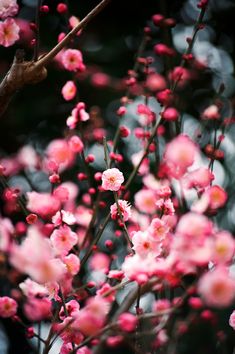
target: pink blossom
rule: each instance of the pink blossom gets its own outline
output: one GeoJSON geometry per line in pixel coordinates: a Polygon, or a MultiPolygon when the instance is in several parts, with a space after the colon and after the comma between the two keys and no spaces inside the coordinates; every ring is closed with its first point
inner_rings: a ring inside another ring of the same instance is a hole
{"type": "Polygon", "coordinates": [[[29,278],[27,278],[24,282],[20,283],[19,286],[23,293],[26,297],[43,297],[48,295],[48,292],[46,288],[42,285],[34,281],[29,278]]]}
{"type": "Polygon", "coordinates": [[[51,141],[47,148],[46,154],[47,152],[48,159],[53,161],[57,164],[63,169],[69,166],[73,163],[75,156],[74,152],[71,150],[67,141],[62,139],[58,139],[51,141]]]}
{"type": "Polygon", "coordinates": [[[63,261],[67,268],[68,273],[72,275],[76,275],[79,272],[80,268],[80,260],[75,254],[71,253],[63,258],[63,261]]]}
{"type": "Polygon", "coordinates": [[[235,331],[235,312],[234,310],[230,316],[229,320],[229,324],[235,331]]]}
{"type": "Polygon", "coordinates": [[[154,218],[151,222],[151,223],[148,229],[148,232],[150,236],[154,241],[158,241],[158,242],[164,239],[165,235],[167,234],[169,230],[169,226],[166,223],[166,222],[161,219],[157,218],[154,218]]]}
{"type": "Polygon", "coordinates": [[[84,147],[84,145],[82,141],[78,136],[74,135],[75,136],[70,137],[69,141],[68,141],[70,149],[74,152],[77,153],[81,153],[83,151],[84,147]]]}
{"type": "MultiPolygon", "coordinates": [[[[131,207],[129,203],[125,200],[123,200],[119,199],[118,202],[119,208],[122,215],[123,220],[124,222],[128,220],[131,216],[131,207]]],[[[119,217],[119,215],[117,205],[115,202],[114,204],[112,204],[110,208],[111,218],[115,220],[119,217]]]]}
{"type": "Polygon", "coordinates": [[[0,18],[2,19],[6,19],[8,17],[12,17],[16,15],[18,11],[18,7],[17,2],[16,0],[1,0],[0,9],[0,18]]]}
{"type": "Polygon", "coordinates": [[[143,258],[149,256],[155,256],[159,255],[161,251],[161,247],[159,243],[155,242],[152,238],[150,238],[148,233],[147,232],[137,231],[139,232],[135,232],[132,238],[133,248],[138,255],[143,258]]]}
{"type": "Polygon", "coordinates": [[[71,100],[76,96],[77,90],[75,83],[72,81],[67,81],[65,85],[63,87],[61,92],[63,96],[63,97],[66,101],[70,101],[71,100]]]}
{"type": "Polygon", "coordinates": [[[209,198],[209,206],[211,209],[215,209],[220,208],[224,206],[227,200],[227,194],[224,189],[217,185],[213,185],[213,186],[209,188],[206,192],[209,198]]]}
{"type": "Polygon", "coordinates": [[[51,309],[52,305],[50,300],[47,298],[38,298],[30,297],[24,305],[24,312],[27,317],[30,321],[40,321],[44,319],[47,319],[51,317],[51,309]]]}
{"type": "Polygon", "coordinates": [[[192,171],[191,171],[185,175],[183,180],[183,184],[185,188],[205,188],[209,186],[211,182],[214,178],[214,174],[207,168],[201,167],[192,171]]]}
{"type": "Polygon", "coordinates": [[[15,244],[12,248],[10,259],[11,264],[18,270],[31,276],[33,280],[39,283],[44,283],[60,279],[66,269],[64,264],[58,259],[54,258],[54,253],[52,248],[48,239],[44,238],[39,231],[35,226],[28,227],[28,232],[26,237],[20,245],[15,244]]]}
{"type": "Polygon", "coordinates": [[[4,22],[0,22],[0,45],[5,46],[3,47],[8,47],[14,44],[19,38],[19,28],[15,21],[11,18],[7,18],[4,22]]]}
{"type": "Polygon", "coordinates": [[[63,307],[61,307],[61,309],[59,313],[59,316],[61,320],[64,320],[67,316],[72,317],[76,317],[80,308],[80,307],[79,303],[75,300],[70,300],[65,304],[66,310],[67,313],[65,315],[65,311],[63,307]]]}
{"type": "Polygon", "coordinates": [[[212,271],[209,271],[200,278],[198,285],[198,291],[207,305],[219,308],[227,307],[227,306],[231,305],[235,295],[235,279],[231,278],[227,269],[221,266],[216,268],[212,271]]]}
{"type": "Polygon", "coordinates": [[[156,212],[156,205],[157,197],[155,192],[151,190],[146,189],[142,189],[135,194],[135,205],[140,211],[148,214],[152,214],[156,212]]]}
{"type": "Polygon", "coordinates": [[[60,201],[49,193],[28,192],[27,195],[28,200],[27,205],[27,209],[36,214],[37,214],[43,218],[47,219],[53,216],[60,208],[60,201]]]}
{"type": "Polygon", "coordinates": [[[67,70],[72,71],[76,71],[80,70],[80,71],[84,70],[84,67],[82,54],[79,50],[73,49],[69,49],[65,50],[62,56],[62,63],[67,70]]]}
{"type": "Polygon", "coordinates": [[[195,159],[198,149],[195,143],[186,135],[180,134],[169,143],[166,146],[164,157],[165,162],[169,169],[169,172],[172,177],[179,178],[186,172],[188,167],[192,165],[195,159]]]}
{"type": "Polygon", "coordinates": [[[112,168],[104,171],[102,175],[102,186],[104,190],[117,191],[119,190],[121,186],[124,181],[124,178],[122,172],[120,172],[120,170],[116,168],[112,168]]]}
{"type": "Polygon", "coordinates": [[[74,225],[76,223],[76,219],[73,213],[64,210],[60,210],[52,217],[52,221],[56,227],[64,223],[68,225],[74,225]]]}
{"type": "Polygon", "coordinates": [[[17,311],[17,304],[15,300],[7,296],[2,296],[4,297],[0,297],[0,317],[6,318],[11,317],[15,315],[17,311]]]}
{"type": "Polygon", "coordinates": [[[218,120],[220,118],[220,114],[219,111],[218,106],[213,104],[208,107],[203,111],[201,117],[202,115],[202,119],[209,120],[218,120]]]}
{"type": "Polygon", "coordinates": [[[33,147],[29,145],[24,145],[19,151],[17,155],[18,160],[21,165],[25,168],[36,168],[39,160],[36,152],[33,148],[33,147]]]}
{"type": "Polygon", "coordinates": [[[88,336],[96,334],[103,326],[105,324],[106,316],[109,310],[110,306],[110,304],[103,298],[99,296],[95,296],[97,297],[90,298],[88,301],[86,306],[80,311],[79,311],[73,324],[72,323],[72,327],[80,330],[84,335],[88,336]]]}
{"type": "Polygon", "coordinates": [[[119,316],[118,321],[118,325],[122,331],[127,332],[132,332],[135,330],[138,323],[138,320],[136,316],[130,313],[123,313],[119,316]]]}
{"type": "Polygon", "coordinates": [[[231,261],[234,255],[235,247],[235,242],[233,237],[229,232],[225,231],[221,231],[215,235],[213,251],[213,256],[212,260],[217,263],[227,263],[231,261]]]}
{"type": "Polygon", "coordinates": [[[126,277],[127,277],[131,280],[135,280],[136,281],[140,284],[142,284],[146,283],[151,275],[155,265],[155,261],[154,257],[142,257],[138,254],[137,253],[133,256],[127,256],[124,261],[122,265],[122,269],[126,277]]]}
{"type": "Polygon", "coordinates": [[[78,241],[78,237],[76,233],[72,232],[70,228],[66,225],[65,225],[63,226],[62,226],[58,229],[54,230],[50,238],[52,245],[57,253],[60,254],[66,255],[78,241]]]}
{"type": "Polygon", "coordinates": [[[105,271],[109,269],[110,260],[109,256],[104,253],[100,252],[96,252],[92,257],[90,261],[90,267],[92,270],[96,270],[105,271]]]}
{"type": "Polygon", "coordinates": [[[154,92],[156,91],[160,91],[165,89],[166,87],[166,81],[163,76],[157,73],[152,73],[148,75],[146,81],[146,86],[149,90],[154,92]]]}
{"type": "MultiPolygon", "coordinates": [[[[140,175],[144,175],[148,173],[149,173],[149,160],[148,158],[144,158],[138,170],[138,172],[140,175]]],[[[134,166],[137,166],[142,158],[143,156],[143,151],[140,151],[132,155],[131,159],[134,166]]]]}
{"type": "Polygon", "coordinates": [[[160,211],[162,215],[168,215],[173,216],[175,213],[175,211],[173,203],[171,199],[170,198],[166,199],[161,198],[160,200],[159,198],[155,204],[156,205],[156,209],[160,211]]]}

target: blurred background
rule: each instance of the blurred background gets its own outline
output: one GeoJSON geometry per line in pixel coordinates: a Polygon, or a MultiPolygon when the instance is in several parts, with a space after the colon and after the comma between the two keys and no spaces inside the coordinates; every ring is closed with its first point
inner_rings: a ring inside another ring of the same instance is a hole
{"type": "MultiPolygon", "coordinates": [[[[117,123],[116,110],[120,104],[120,100],[126,91],[125,81],[129,69],[133,68],[137,52],[143,37],[143,29],[148,25],[151,29],[151,36],[142,56],[154,56],[154,61],[152,65],[158,73],[165,75],[169,71],[163,59],[155,56],[152,49],[155,44],[166,40],[176,48],[177,54],[171,65],[180,65],[180,55],[184,53],[187,44],[185,38],[191,35],[198,12],[196,0],[137,0],[133,1],[113,0],[102,13],[97,16],[74,42],[73,47],[82,51],[87,72],[76,75],[78,91],[77,101],[84,101],[91,116],[91,122],[85,128],[89,139],[89,130],[95,128],[106,129],[108,137],[112,137],[117,123]],[[172,29],[172,33],[163,33],[153,25],[151,18],[154,13],[161,13],[176,20],[177,25],[172,29]]],[[[206,28],[200,31],[194,49],[194,53],[197,59],[207,64],[207,69],[197,72],[196,79],[191,81],[187,87],[180,89],[179,93],[183,115],[183,131],[194,137],[196,131],[202,129],[203,133],[198,140],[203,149],[210,141],[213,130],[213,126],[201,127],[200,116],[203,109],[212,103],[222,84],[226,87],[219,97],[223,104],[223,118],[234,116],[235,90],[234,67],[235,63],[235,28],[234,24],[235,12],[235,0],[210,0],[209,8],[205,17],[206,28]]],[[[65,102],[61,94],[61,90],[66,81],[75,79],[73,73],[62,70],[55,61],[49,66],[47,79],[37,85],[26,87],[15,95],[7,111],[0,119],[0,158],[13,154],[25,144],[31,144],[40,154],[52,139],[64,137],[66,121],[75,103],[65,102]]],[[[235,341],[233,332],[228,325],[228,317],[232,309],[218,312],[221,319],[219,327],[203,326],[195,322],[195,327],[177,343],[177,354],[217,354],[232,354],[235,341]],[[218,345],[216,332],[224,331],[223,346],[218,345]]],[[[214,170],[218,183],[227,189],[229,196],[227,206],[214,219],[220,227],[235,232],[235,174],[235,128],[231,126],[221,146],[226,158],[215,162],[214,170]]],[[[69,15],[61,15],[56,12],[57,0],[44,1],[50,8],[49,13],[41,16],[40,21],[41,25],[40,48],[41,53],[45,53],[55,45],[59,34],[67,31],[68,16],[75,15],[81,19],[99,2],[94,0],[68,0],[69,15]]],[[[13,47],[7,48],[0,47],[0,77],[6,73],[12,61],[16,48],[25,49],[27,59],[32,58],[33,50],[30,44],[33,34],[28,31],[27,23],[34,20],[37,0],[21,0],[18,22],[25,34],[22,40],[13,47]]],[[[133,95],[133,102],[128,106],[127,125],[133,128],[137,126],[136,109],[138,103],[143,103],[141,87],[137,87],[133,95]]],[[[11,342],[15,331],[6,320],[4,323],[5,331],[0,331],[0,353],[5,354],[4,343],[11,342]]],[[[86,152],[95,153],[97,158],[94,170],[103,169],[103,156],[96,144],[91,140],[86,152]]],[[[30,352],[25,338],[18,343],[15,339],[24,337],[20,334],[14,337],[15,344],[11,348],[11,354],[30,352]],[[22,344],[25,351],[16,351],[22,344]]],[[[41,175],[30,176],[41,191],[48,189],[47,177],[41,175]]],[[[120,152],[137,152],[134,139],[130,138],[125,145],[120,147],[120,152]]],[[[149,104],[156,113],[160,110],[159,104],[153,98],[149,104]]],[[[131,188],[135,190],[141,184],[137,177],[136,185],[131,188]]],[[[124,169],[128,169],[130,161],[126,160],[124,169]]],[[[160,141],[160,150],[164,149],[164,141],[160,141]]],[[[16,185],[19,181],[13,179],[11,183],[16,185]]]]}

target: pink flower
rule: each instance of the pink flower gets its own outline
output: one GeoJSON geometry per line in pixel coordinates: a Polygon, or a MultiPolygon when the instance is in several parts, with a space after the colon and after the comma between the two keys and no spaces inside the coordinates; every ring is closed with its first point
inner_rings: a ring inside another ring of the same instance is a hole
{"type": "Polygon", "coordinates": [[[3,296],[5,297],[0,297],[0,317],[6,318],[11,317],[15,315],[17,311],[17,304],[15,300],[7,296],[3,296]]]}
{"type": "Polygon", "coordinates": [[[229,320],[229,324],[235,331],[235,312],[234,310],[230,316],[229,320]]]}
{"type": "Polygon", "coordinates": [[[142,189],[135,194],[135,205],[139,210],[140,211],[148,214],[152,214],[156,212],[156,205],[157,197],[155,192],[151,190],[146,189],[142,189]]]}
{"type": "Polygon", "coordinates": [[[154,241],[158,241],[158,242],[164,239],[165,235],[167,234],[169,230],[169,226],[162,220],[158,218],[154,218],[151,222],[151,223],[148,229],[148,232],[150,236],[154,241]]]}
{"type": "Polygon", "coordinates": [[[57,226],[58,226],[62,224],[62,223],[66,223],[68,225],[74,225],[76,223],[76,219],[73,213],[64,210],[60,210],[52,217],[52,221],[56,227],[57,226]]]}
{"type": "MultiPolygon", "coordinates": [[[[128,220],[131,216],[131,207],[127,200],[118,200],[119,208],[121,212],[122,216],[124,222],[128,220]]],[[[117,205],[115,202],[110,208],[111,218],[115,220],[119,217],[119,215],[117,205]]]]}
{"type": "Polygon", "coordinates": [[[186,135],[181,134],[174,138],[171,142],[167,144],[164,155],[165,162],[169,169],[169,172],[172,177],[179,178],[186,172],[188,167],[192,165],[196,156],[198,149],[195,143],[186,135]]]}
{"type": "Polygon", "coordinates": [[[64,320],[67,316],[71,317],[75,317],[77,315],[80,308],[80,307],[79,303],[75,300],[69,300],[65,305],[67,314],[65,314],[65,311],[63,307],[61,309],[59,313],[59,316],[61,320],[64,320]]]}
{"type": "Polygon", "coordinates": [[[79,272],[80,268],[80,260],[75,254],[71,253],[63,258],[63,261],[67,268],[68,273],[72,275],[76,275],[79,272]]]}
{"type": "Polygon", "coordinates": [[[122,331],[129,332],[133,332],[136,328],[138,321],[137,317],[134,315],[130,313],[123,313],[119,316],[118,321],[118,325],[122,331]]]}
{"type": "Polygon", "coordinates": [[[75,156],[74,152],[71,150],[69,145],[67,141],[62,139],[57,139],[52,141],[51,141],[47,148],[46,152],[49,160],[50,160],[61,166],[59,167],[65,168],[71,165],[74,160],[75,156]]]}
{"type": "Polygon", "coordinates": [[[15,21],[11,18],[7,18],[4,22],[0,22],[0,45],[5,46],[3,47],[8,47],[14,44],[19,38],[19,28],[15,21]]]}
{"type": "Polygon", "coordinates": [[[43,297],[48,295],[48,292],[46,288],[40,284],[31,280],[30,278],[27,278],[24,282],[20,283],[19,286],[23,293],[26,297],[43,297]]]}
{"type": "Polygon", "coordinates": [[[117,191],[120,189],[121,185],[124,181],[124,178],[122,172],[120,172],[120,170],[116,168],[112,168],[104,171],[102,175],[102,186],[104,190],[117,191]]]}
{"type": "Polygon", "coordinates": [[[41,320],[50,318],[51,314],[51,309],[52,305],[50,300],[47,298],[34,298],[32,297],[27,299],[27,301],[24,305],[24,312],[27,317],[30,321],[41,321],[41,320]]]}
{"type": "Polygon", "coordinates": [[[84,145],[82,141],[78,136],[74,135],[75,136],[70,137],[69,141],[68,141],[70,149],[75,153],[81,153],[83,151],[84,147],[84,145]]]}
{"type": "Polygon", "coordinates": [[[221,117],[220,116],[219,110],[217,105],[212,105],[208,107],[202,112],[202,119],[209,120],[217,120],[221,117]]]}
{"type": "Polygon", "coordinates": [[[224,190],[224,189],[217,185],[213,185],[215,186],[210,187],[206,192],[209,198],[209,206],[211,209],[215,209],[220,208],[224,206],[227,200],[227,194],[224,190]]]}
{"type": "Polygon", "coordinates": [[[77,90],[76,86],[73,81],[67,81],[65,85],[63,87],[61,92],[63,96],[63,98],[67,101],[71,100],[76,96],[77,90]]]}
{"type": "Polygon", "coordinates": [[[73,49],[69,49],[65,50],[62,56],[62,63],[67,70],[72,71],[76,71],[80,70],[80,71],[84,70],[84,67],[82,54],[79,50],[73,49]]]}
{"type": "Polygon", "coordinates": [[[42,217],[47,219],[51,217],[59,210],[61,205],[59,200],[53,196],[48,193],[27,192],[27,196],[28,200],[27,205],[27,209],[34,213],[35,213],[42,217]]]}
{"type": "Polygon", "coordinates": [[[148,256],[157,256],[160,254],[161,250],[161,246],[159,243],[155,242],[150,238],[148,233],[147,232],[137,231],[139,232],[135,232],[132,238],[133,248],[138,255],[143,258],[147,257],[148,256]]]}
{"type": "Polygon", "coordinates": [[[8,17],[12,17],[16,15],[18,11],[18,7],[17,2],[16,0],[1,0],[0,9],[0,18],[2,19],[6,19],[8,17]]]}
{"type": "Polygon", "coordinates": [[[228,270],[224,267],[221,266],[216,268],[212,271],[208,271],[205,275],[203,275],[199,281],[198,287],[198,291],[201,295],[207,305],[219,308],[227,307],[227,306],[231,305],[235,295],[235,280],[230,277],[228,270]]]}
{"type": "Polygon", "coordinates": [[[207,168],[202,167],[188,173],[188,174],[184,176],[183,183],[184,187],[187,188],[205,188],[209,186],[214,177],[213,173],[207,168]]]}
{"type": "Polygon", "coordinates": [[[76,233],[72,232],[70,228],[66,225],[65,225],[63,226],[62,226],[58,229],[54,230],[50,238],[52,245],[57,253],[60,254],[66,255],[78,241],[78,237],[76,233]]]}
{"type": "Polygon", "coordinates": [[[29,275],[34,280],[39,283],[45,283],[51,281],[59,280],[66,270],[65,266],[60,259],[54,258],[54,253],[51,245],[49,240],[44,237],[35,226],[28,227],[28,232],[26,237],[20,245],[15,244],[12,248],[10,259],[11,264],[18,270],[29,275]]]}
{"type": "Polygon", "coordinates": [[[212,260],[217,263],[223,263],[221,264],[227,263],[231,261],[234,255],[235,247],[235,243],[234,239],[230,233],[226,231],[222,231],[215,235],[213,254],[213,258],[212,260]]]}

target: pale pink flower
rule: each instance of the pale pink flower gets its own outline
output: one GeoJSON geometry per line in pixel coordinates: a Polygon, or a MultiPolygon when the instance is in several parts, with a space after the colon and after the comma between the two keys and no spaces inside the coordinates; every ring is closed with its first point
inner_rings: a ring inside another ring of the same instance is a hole
{"type": "Polygon", "coordinates": [[[215,209],[220,208],[224,206],[227,200],[227,194],[224,189],[217,185],[212,185],[205,193],[208,195],[209,199],[209,206],[211,209],[215,209]]]}
{"type": "Polygon", "coordinates": [[[4,252],[8,252],[10,250],[11,240],[12,242],[12,237],[14,233],[14,227],[10,219],[6,218],[1,218],[0,216],[0,250],[4,252]]]}
{"type": "Polygon", "coordinates": [[[19,38],[19,28],[15,21],[11,18],[8,18],[3,22],[0,21],[0,45],[5,46],[3,47],[8,47],[14,44],[19,38]]]}
{"type": "Polygon", "coordinates": [[[229,320],[229,324],[235,331],[235,312],[234,310],[230,316],[229,320]]]}
{"type": "Polygon", "coordinates": [[[75,153],[81,153],[83,151],[84,147],[84,145],[82,141],[78,136],[74,135],[75,136],[70,137],[69,141],[68,141],[70,149],[75,153]]]}
{"type": "Polygon", "coordinates": [[[45,284],[45,288],[47,289],[49,297],[48,295],[49,300],[50,299],[55,299],[57,301],[61,301],[61,299],[58,294],[59,294],[59,290],[60,290],[59,284],[55,281],[50,281],[45,284]]]}
{"type": "Polygon", "coordinates": [[[199,281],[198,286],[198,291],[201,295],[206,304],[213,307],[222,308],[226,307],[230,305],[234,299],[235,295],[235,280],[230,277],[228,270],[224,267],[221,266],[216,268],[212,271],[208,271],[205,275],[203,275],[199,281]]]}
{"type": "Polygon", "coordinates": [[[164,220],[158,218],[154,218],[151,222],[150,226],[149,226],[148,230],[147,230],[151,238],[155,241],[162,241],[166,235],[169,231],[169,227],[164,220]]]}
{"type": "Polygon", "coordinates": [[[136,253],[141,257],[144,258],[150,256],[155,257],[153,256],[158,256],[161,252],[161,245],[157,242],[153,241],[153,240],[149,235],[147,232],[137,231],[139,232],[135,232],[132,238],[133,248],[136,253]]]}
{"type": "Polygon", "coordinates": [[[36,152],[33,147],[29,145],[24,145],[19,151],[17,155],[18,160],[21,165],[26,168],[36,168],[38,165],[39,159],[36,152]]]}
{"type": "Polygon", "coordinates": [[[18,7],[17,2],[16,0],[1,0],[0,7],[0,19],[6,19],[8,17],[12,17],[16,15],[18,11],[18,7]]]}
{"type": "Polygon", "coordinates": [[[48,290],[42,285],[34,281],[29,278],[28,278],[21,283],[20,282],[19,287],[23,293],[26,297],[43,297],[48,296],[48,290]]]}
{"type": "Polygon", "coordinates": [[[110,257],[106,254],[101,252],[97,252],[91,257],[89,265],[92,270],[94,270],[105,271],[109,269],[110,261],[110,257]]]}
{"type": "Polygon", "coordinates": [[[169,143],[166,146],[164,157],[165,162],[169,169],[169,172],[172,177],[178,178],[182,177],[182,176],[193,163],[195,159],[197,152],[198,152],[198,148],[194,142],[186,135],[180,134],[169,143]]]}
{"type": "Polygon", "coordinates": [[[88,336],[96,334],[103,326],[105,323],[106,319],[106,315],[107,315],[110,308],[110,304],[105,299],[100,296],[95,296],[97,297],[90,298],[88,301],[86,306],[80,311],[78,313],[75,320],[72,324],[72,327],[80,330],[84,335],[88,336]]]}
{"type": "Polygon", "coordinates": [[[17,304],[15,300],[7,296],[2,296],[4,297],[0,297],[0,317],[6,318],[14,316],[16,314],[18,305],[17,304]]]}
{"type": "Polygon", "coordinates": [[[91,220],[92,216],[92,210],[82,205],[79,205],[76,209],[75,214],[76,220],[78,224],[84,227],[87,227],[89,224],[91,220]]]}
{"type": "Polygon", "coordinates": [[[183,181],[183,186],[186,188],[205,188],[209,186],[211,182],[214,178],[214,175],[208,168],[202,167],[199,168],[194,170],[188,173],[184,177],[182,183],[183,181]]]}
{"type": "Polygon", "coordinates": [[[106,169],[102,174],[102,186],[104,190],[117,191],[119,190],[121,186],[124,181],[123,173],[118,169],[116,168],[106,169]]]}
{"type": "Polygon", "coordinates": [[[54,230],[50,237],[50,238],[52,245],[58,255],[59,254],[66,255],[78,241],[78,237],[76,233],[71,230],[67,225],[63,225],[65,226],[62,226],[58,229],[54,230]]]}
{"type": "MultiPolygon", "coordinates": [[[[127,202],[129,201],[119,199],[118,202],[119,208],[124,222],[126,222],[131,216],[131,205],[127,202]]],[[[117,204],[115,203],[113,204],[112,204],[110,208],[111,218],[115,220],[120,217],[118,211],[117,204]]]]}
{"type": "Polygon", "coordinates": [[[77,92],[77,88],[74,82],[72,81],[67,81],[65,85],[63,87],[61,92],[63,96],[63,97],[66,101],[70,101],[71,100],[75,97],[77,92]]]}
{"type": "Polygon", "coordinates": [[[84,67],[82,54],[79,50],[73,49],[68,49],[66,50],[65,50],[62,56],[62,63],[67,70],[72,71],[84,70],[84,67]]]}
{"type": "Polygon", "coordinates": [[[47,298],[40,298],[30,297],[24,305],[24,312],[27,318],[31,321],[40,321],[44,319],[47,319],[51,317],[51,311],[52,305],[51,301],[47,298]]]}
{"type": "Polygon", "coordinates": [[[62,209],[63,210],[58,211],[52,218],[52,222],[53,222],[55,226],[58,226],[64,223],[68,225],[74,225],[76,223],[76,219],[73,213],[66,211],[62,209]]]}
{"type": "Polygon", "coordinates": [[[215,235],[213,251],[213,256],[212,260],[216,263],[227,263],[231,261],[234,255],[235,247],[235,241],[233,237],[229,232],[225,231],[221,231],[215,235]]]}
{"type": "Polygon", "coordinates": [[[79,303],[75,300],[69,300],[65,305],[67,314],[65,314],[65,312],[64,307],[61,307],[61,309],[59,313],[59,316],[61,320],[64,320],[67,316],[71,317],[75,317],[77,315],[80,308],[80,307],[79,303]]]}
{"type": "Polygon", "coordinates": [[[10,259],[11,264],[18,270],[29,275],[34,280],[39,283],[44,283],[60,279],[66,270],[65,266],[61,260],[54,258],[54,252],[49,240],[44,237],[35,226],[28,227],[28,232],[26,237],[20,245],[15,244],[12,248],[10,259]]]}
{"type": "Polygon", "coordinates": [[[75,254],[71,253],[63,258],[63,261],[67,268],[68,273],[72,275],[76,275],[79,272],[80,268],[80,260],[75,254]]]}
{"type": "Polygon", "coordinates": [[[136,253],[134,256],[127,256],[124,261],[122,265],[122,269],[126,277],[130,279],[130,280],[134,280],[138,282],[139,284],[143,284],[146,283],[151,275],[155,265],[155,261],[154,257],[140,257],[140,255],[136,253]]]}
{"type": "Polygon", "coordinates": [[[118,325],[122,331],[127,332],[132,332],[136,329],[138,322],[138,318],[134,315],[130,313],[126,312],[120,315],[118,319],[118,325]]]}
{"type": "Polygon", "coordinates": [[[209,120],[218,120],[220,117],[219,109],[217,105],[213,104],[214,105],[211,105],[204,110],[201,115],[202,119],[209,120]]]}
{"type": "Polygon", "coordinates": [[[28,200],[27,205],[27,209],[36,214],[37,214],[43,218],[47,219],[53,216],[60,208],[61,204],[59,200],[50,194],[48,193],[40,193],[36,192],[32,191],[34,192],[28,192],[27,195],[28,200]]]}
{"type": "Polygon", "coordinates": [[[171,199],[170,198],[166,199],[161,198],[160,200],[159,198],[155,204],[156,206],[156,210],[158,210],[164,215],[168,215],[173,216],[175,213],[175,211],[173,203],[171,199]]]}
{"type": "Polygon", "coordinates": [[[139,210],[140,211],[148,214],[152,214],[156,212],[156,205],[157,197],[155,192],[151,190],[146,189],[142,189],[135,194],[135,205],[139,210]]]}
{"type": "Polygon", "coordinates": [[[190,212],[182,216],[179,221],[176,229],[176,233],[179,234],[186,236],[193,239],[193,240],[200,239],[204,240],[204,239],[213,234],[213,225],[211,221],[206,217],[203,215],[198,214],[190,212]]]}
{"type": "MultiPolygon", "coordinates": [[[[81,343],[84,337],[81,332],[79,332],[77,328],[72,327],[73,318],[71,317],[66,317],[62,323],[59,323],[55,324],[54,328],[59,334],[64,343],[68,343],[70,344],[72,343],[77,345],[81,343]]],[[[65,351],[62,353],[69,353],[71,352],[65,351]]]]}
{"type": "Polygon", "coordinates": [[[63,139],[58,139],[51,141],[47,148],[46,152],[49,160],[51,160],[58,164],[61,168],[65,168],[69,166],[73,163],[75,156],[74,152],[71,150],[67,141],[63,139]]]}

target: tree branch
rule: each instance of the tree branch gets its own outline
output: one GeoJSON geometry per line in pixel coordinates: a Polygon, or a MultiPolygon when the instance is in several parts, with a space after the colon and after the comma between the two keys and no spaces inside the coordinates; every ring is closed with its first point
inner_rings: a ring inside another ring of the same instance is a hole
{"type": "Polygon", "coordinates": [[[10,69],[0,84],[0,116],[4,113],[8,106],[13,96],[17,91],[21,89],[27,84],[35,84],[45,79],[47,75],[46,67],[53,59],[65,46],[69,44],[70,40],[75,36],[77,32],[84,28],[111,0],[102,0],[78,25],[71,30],[63,40],[59,43],[48,53],[36,61],[24,61],[23,51],[17,51],[12,65],[10,69]]]}

